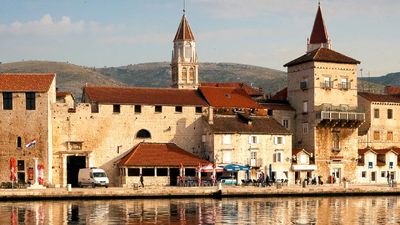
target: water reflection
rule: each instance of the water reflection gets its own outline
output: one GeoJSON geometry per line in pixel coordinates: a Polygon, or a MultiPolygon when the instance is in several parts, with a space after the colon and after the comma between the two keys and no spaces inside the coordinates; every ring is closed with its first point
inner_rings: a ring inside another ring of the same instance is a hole
{"type": "Polygon", "coordinates": [[[400,203],[397,197],[355,197],[339,198],[273,198],[225,199],[221,200],[205,199],[142,200],[67,201],[21,202],[0,202],[0,224],[86,224],[324,224],[331,225],[342,224],[400,224],[400,203]]]}

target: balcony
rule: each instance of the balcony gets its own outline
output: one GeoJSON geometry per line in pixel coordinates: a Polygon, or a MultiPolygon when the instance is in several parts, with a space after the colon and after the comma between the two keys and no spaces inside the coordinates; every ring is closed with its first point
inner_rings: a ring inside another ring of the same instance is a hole
{"type": "Polygon", "coordinates": [[[351,89],[351,83],[349,82],[342,82],[338,84],[338,88],[341,90],[347,90],[351,89]]]}
{"type": "Polygon", "coordinates": [[[249,166],[254,167],[261,167],[262,165],[262,160],[261,158],[257,158],[257,159],[252,158],[248,160],[249,163],[248,164],[249,166]]]}
{"type": "Polygon", "coordinates": [[[333,88],[333,81],[323,81],[325,82],[321,82],[321,88],[329,90],[333,88]]]}
{"type": "Polygon", "coordinates": [[[365,120],[365,114],[361,108],[352,107],[346,106],[348,105],[333,106],[329,104],[323,104],[323,105],[315,107],[316,116],[318,127],[343,128],[358,128],[365,120]]]}

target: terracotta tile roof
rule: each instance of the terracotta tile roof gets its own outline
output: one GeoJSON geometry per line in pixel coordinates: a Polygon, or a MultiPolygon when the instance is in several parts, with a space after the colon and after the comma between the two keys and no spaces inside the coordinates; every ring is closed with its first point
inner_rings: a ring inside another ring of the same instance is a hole
{"type": "Polygon", "coordinates": [[[325,26],[321,10],[320,6],[318,6],[318,9],[314,23],[312,32],[310,37],[310,41],[308,41],[312,44],[327,43],[328,41],[328,37],[327,30],[325,26]]]}
{"type": "Polygon", "coordinates": [[[208,82],[206,83],[201,83],[200,86],[207,87],[222,87],[237,88],[241,88],[250,96],[263,96],[263,91],[260,89],[252,87],[242,82],[228,82],[220,83],[208,82]]]}
{"type": "Polygon", "coordinates": [[[275,93],[275,95],[274,95],[269,99],[274,100],[287,100],[287,87],[275,93]]]}
{"type": "Polygon", "coordinates": [[[207,106],[206,102],[202,98],[196,90],[186,90],[170,88],[160,88],[116,87],[87,86],[86,86],[82,89],[84,94],[90,102],[95,102],[105,104],[133,104],[156,105],[170,105],[193,106],[207,106]]]}
{"type": "Polygon", "coordinates": [[[400,95],[400,87],[386,86],[386,91],[388,95],[400,95]]]}
{"type": "Polygon", "coordinates": [[[391,102],[400,103],[400,96],[390,95],[376,94],[364,92],[358,92],[358,95],[364,98],[369,101],[374,102],[391,102]]]}
{"type": "Polygon", "coordinates": [[[142,142],[137,145],[130,150],[128,154],[123,157],[118,164],[120,166],[137,166],[160,167],[179,167],[181,163],[186,167],[197,167],[199,163],[202,165],[207,165],[211,163],[206,160],[204,160],[190,153],[179,147],[173,143],[148,143],[142,142]]]}
{"type": "Polygon", "coordinates": [[[384,155],[388,153],[388,152],[392,152],[399,156],[400,152],[400,148],[395,147],[380,149],[376,149],[368,147],[369,148],[359,149],[358,148],[358,153],[359,155],[363,155],[367,152],[370,151],[377,155],[384,155]]]}
{"type": "Polygon", "coordinates": [[[266,103],[262,103],[261,105],[266,109],[276,110],[289,111],[295,111],[295,109],[291,107],[289,103],[280,103],[268,102],[266,103]]]}
{"type": "Polygon", "coordinates": [[[186,18],[185,13],[182,17],[181,21],[174,39],[174,43],[176,41],[194,41],[195,39],[188,22],[186,18]]]}
{"type": "Polygon", "coordinates": [[[55,73],[45,73],[41,74],[37,73],[2,73],[0,76],[0,91],[19,92],[27,92],[31,91],[36,92],[47,92],[56,76],[55,73]]]}
{"type": "Polygon", "coordinates": [[[229,116],[215,115],[213,119],[213,124],[209,124],[210,128],[215,133],[236,133],[257,134],[261,134],[290,135],[291,133],[275,120],[269,117],[261,116],[254,116],[246,117],[239,115],[233,116],[229,116]]]}
{"type": "Polygon", "coordinates": [[[239,88],[214,87],[207,87],[203,86],[198,88],[199,90],[206,100],[208,104],[216,108],[250,108],[259,109],[264,108],[251,98],[243,89],[239,88]]]}
{"type": "Polygon", "coordinates": [[[355,64],[359,64],[360,62],[354,59],[337,52],[330,49],[324,48],[320,48],[309,52],[302,56],[284,65],[286,67],[288,67],[304,63],[313,61],[318,62],[330,62],[334,63],[355,64]]]}
{"type": "Polygon", "coordinates": [[[72,97],[73,98],[74,98],[73,94],[71,92],[61,91],[57,91],[56,94],[56,98],[63,98],[67,96],[67,95],[71,95],[72,97]]]}

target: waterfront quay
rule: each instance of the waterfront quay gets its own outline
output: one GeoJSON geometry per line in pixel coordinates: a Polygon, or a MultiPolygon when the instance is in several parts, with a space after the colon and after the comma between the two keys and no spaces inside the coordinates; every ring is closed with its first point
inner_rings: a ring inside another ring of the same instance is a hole
{"type": "Polygon", "coordinates": [[[400,195],[400,187],[390,187],[386,185],[350,185],[346,187],[343,185],[325,185],[301,187],[299,186],[278,186],[266,187],[244,186],[184,187],[151,187],[132,189],[134,188],[122,188],[118,187],[102,188],[72,188],[68,190],[67,188],[50,188],[37,190],[31,189],[1,189],[0,194],[0,201],[15,200],[52,200],[75,199],[99,199],[152,198],[215,198],[238,197],[295,197],[318,196],[358,196],[381,195],[400,195]]]}

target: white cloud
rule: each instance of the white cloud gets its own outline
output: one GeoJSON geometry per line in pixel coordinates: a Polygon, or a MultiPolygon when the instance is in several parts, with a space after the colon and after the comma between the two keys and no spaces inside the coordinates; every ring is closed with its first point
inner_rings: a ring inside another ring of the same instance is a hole
{"type": "Polygon", "coordinates": [[[10,34],[15,35],[23,35],[48,36],[56,36],[63,35],[71,33],[80,33],[84,32],[85,28],[85,22],[83,21],[72,22],[70,18],[64,15],[59,21],[54,21],[50,14],[46,14],[39,20],[24,22],[16,21],[10,24],[0,24],[0,33],[10,34]]]}

